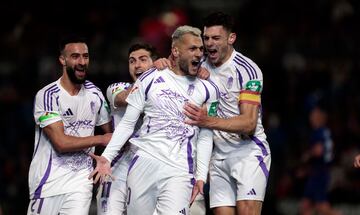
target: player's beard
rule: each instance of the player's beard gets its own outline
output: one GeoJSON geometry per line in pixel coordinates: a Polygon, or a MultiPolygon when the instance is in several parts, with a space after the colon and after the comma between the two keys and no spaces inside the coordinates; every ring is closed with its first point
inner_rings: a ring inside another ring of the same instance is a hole
{"type": "Polygon", "coordinates": [[[187,60],[180,59],[179,62],[179,67],[182,72],[186,75],[188,76],[192,76],[194,77],[198,74],[191,74],[189,70],[189,65],[187,60]]]}
{"type": "MultiPolygon", "coordinates": [[[[75,84],[83,84],[85,82],[86,78],[86,76],[83,77],[85,78],[80,78],[82,79],[76,77],[75,72],[76,72],[74,68],[67,66],[66,69],[67,74],[71,82],[75,84]]],[[[87,73],[87,68],[84,66],[83,70],[87,73]]]]}

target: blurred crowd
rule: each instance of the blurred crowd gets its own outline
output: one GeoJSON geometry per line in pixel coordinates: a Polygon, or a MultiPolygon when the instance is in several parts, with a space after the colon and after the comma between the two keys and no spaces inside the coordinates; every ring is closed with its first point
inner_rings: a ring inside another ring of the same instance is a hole
{"type": "Polygon", "coordinates": [[[272,152],[272,164],[268,188],[264,205],[263,214],[286,214],[278,207],[282,201],[301,198],[305,180],[303,176],[301,158],[305,152],[310,140],[311,130],[308,119],[310,110],[319,103],[328,111],[328,124],[334,144],[334,157],[331,167],[332,179],[330,189],[330,202],[335,205],[344,203],[356,205],[360,196],[360,171],[352,166],[354,156],[360,152],[360,85],[360,50],[359,19],[359,1],[353,0],[280,0],[276,1],[254,0],[231,1],[227,4],[213,0],[180,1],[172,0],[150,2],[134,1],[126,3],[111,1],[103,1],[95,3],[65,3],[65,5],[47,5],[40,7],[26,3],[18,6],[13,3],[2,5],[0,43],[0,109],[2,114],[0,128],[0,209],[5,214],[24,214],[28,204],[28,193],[27,176],[34,145],[34,125],[32,111],[33,101],[36,91],[59,76],[57,42],[60,34],[70,32],[80,32],[89,38],[89,44],[91,61],[89,79],[105,91],[108,84],[118,81],[129,81],[127,66],[127,48],[133,41],[141,39],[154,45],[163,57],[168,57],[170,42],[169,34],[179,25],[188,24],[201,27],[201,18],[211,11],[224,10],[236,17],[238,41],[235,47],[244,54],[255,60],[264,73],[264,90],[262,96],[262,107],[266,131],[272,152]]]}

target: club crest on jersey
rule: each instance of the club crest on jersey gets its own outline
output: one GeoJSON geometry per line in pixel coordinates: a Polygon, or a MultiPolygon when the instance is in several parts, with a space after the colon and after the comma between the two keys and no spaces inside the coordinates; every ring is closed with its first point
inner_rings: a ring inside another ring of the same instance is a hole
{"type": "Polygon", "coordinates": [[[190,97],[193,93],[194,91],[194,87],[195,88],[193,84],[190,84],[188,87],[187,93],[190,97]]]}
{"type": "Polygon", "coordinates": [[[91,101],[90,104],[91,111],[94,115],[96,113],[95,106],[95,102],[91,101]]]}
{"type": "Polygon", "coordinates": [[[251,80],[247,82],[246,86],[246,90],[252,91],[255,92],[260,92],[262,87],[261,84],[261,82],[257,80],[251,80]]]}
{"type": "Polygon", "coordinates": [[[233,77],[230,76],[227,81],[227,86],[226,84],[228,90],[229,89],[232,87],[233,83],[233,77]]]}

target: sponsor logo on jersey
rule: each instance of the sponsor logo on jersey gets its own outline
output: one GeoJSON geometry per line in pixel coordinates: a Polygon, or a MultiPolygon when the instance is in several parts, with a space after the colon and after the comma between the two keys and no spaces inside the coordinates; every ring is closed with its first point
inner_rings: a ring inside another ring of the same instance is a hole
{"type": "Polygon", "coordinates": [[[217,111],[219,102],[217,100],[216,102],[212,102],[210,105],[208,113],[208,116],[217,116],[217,111]]]}
{"type": "Polygon", "coordinates": [[[252,80],[248,81],[246,85],[246,89],[244,90],[247,90],[255,92],[260,92],[262,87],[261,84],[261,82],[257,80],[252,80]]]}
{"type": "Polygon", "coordinates": [[[69,108],[68,108],[63,115],[64,116],[73,116],[74,115],[71,109],[69,108]]]}

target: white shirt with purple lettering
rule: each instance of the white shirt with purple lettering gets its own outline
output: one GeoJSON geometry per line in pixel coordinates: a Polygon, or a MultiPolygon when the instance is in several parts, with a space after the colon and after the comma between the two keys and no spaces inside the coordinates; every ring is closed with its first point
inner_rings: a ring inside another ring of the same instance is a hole
{"type": "MultiPolygon", "coordinates": [[[[212,115],[216,112],[219,94],[216,89],[210,82],[193,77],[177,75],[168,69],[160,71],[153,69],[145,73],[136,81],[132,90],[127,99],[128,105],[139,111],[144,113],[143,123],[136,136],[130,139],[131,143],[137,146],[140,150],[145,152],[159,160],[189,173],[196,173],[196,179],[200,179],[206,181],[209,160],[211,155],[213,135],[211,130],[189,125],[184,122],[186,118],[183,112],[183,106],[187,102],[200,106],[206,104],[208,109],[208,113],[212,115]]],[[[124,127],[121,122],[116,128],[112,138],[102,155],[109,160],[112,160],[119,148],[122,147],[126,139],[123,134],[125,133],[124,127]]]]}
{"type": "MultiPolygon", "coordinates": [[[[239,100],[240,93],[245,91],[250,92],[247,102],[253,102],[251,92],[255,92],[254,93],[260,101],[263,84],[263,76],[261,71],[257,65],[250,59],[238,52],[234,50],[231,56],[224,64],[219,67],[214,67],[207,61],[204,62],[202,66],[206,68],[210,73],[209,80],[216,84],[220,92],[219,106],[217,112],[218,117],[224,118],[228,118],[236,116],[240,114],[239,103],[242,100],[239,100]]],[[[213,159],[223,159],[238,156],[258,155],[265,156],[271,153],[266,137],[262,123],[261,111],[260,110],[254,135],[249,136],[245,135],[214,130],[214,145],[213,159]]],[[[260,105],[262,104],[257,101],[260,105]]]]}
{"type": "Polygon", "coordinates": [[[93,168],[92,163],[92,159],[87,153],[94,150],[94,147],[75,152],[63,153],[57,152],[48,138],[43,131],[43,128],[55,122],[62,121],[64,125],[64,131],[66,135],[80,137],[84,137],[94,135],[95,126],[100,126],[110,121],[109,108],[105,99],[101,91],[92,82],[86,81],[82,86],[78,94],[72,97],[60,84],[60,78],[58,80],[46,86],[37,93],[34,104],[34,118],[36,123],[34,152],[29,171],[29,181],[30,199],[36,199],[73,192],[81,191],[88,188],[92,189],[92,181],[88,177],[93,168]]]}

